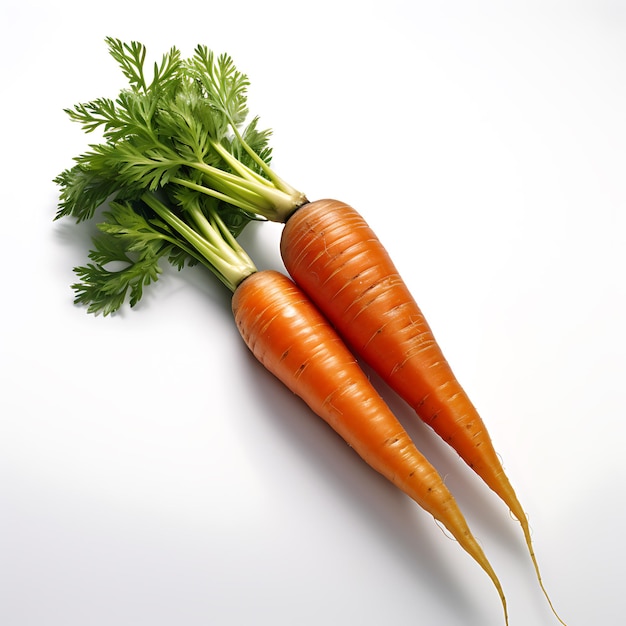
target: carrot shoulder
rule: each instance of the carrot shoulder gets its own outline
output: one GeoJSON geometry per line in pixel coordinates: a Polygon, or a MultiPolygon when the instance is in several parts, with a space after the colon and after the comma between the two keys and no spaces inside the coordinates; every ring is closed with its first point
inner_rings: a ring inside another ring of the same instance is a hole
{"type": "Polygon", "coordinates": [[[455,449],[462,458],[508,506],[521,525],[541,588],[552,606],[542,582],[532,544],[527,517],[502,466],[483,421],[448,364],[425,318],[382,244],[360,214],[348,205],[334,200],[319,200],[305,205],[294,212],[285,225],[281,240],[281,254],[288,272],[320,309],[355,353],[371,366],[418,414],[420,418],[455,449]]]}
{"type": "Polygon", "coordinates": [[[416,448],[399,422],[375,390],[349,350],[327,321],[297,286],[285,276],[273,270],[253,274],[244,280],[234,293],[232,306],[237,326],[246,344],[261,363],[335,430],[369,465],[384,476],[443,524],[461,545],[477,562],[492,580],[500,596],[506,616],[506,601],[499,581],[481,548],[472,535],[453,497],[434,468],[416,448]]]}

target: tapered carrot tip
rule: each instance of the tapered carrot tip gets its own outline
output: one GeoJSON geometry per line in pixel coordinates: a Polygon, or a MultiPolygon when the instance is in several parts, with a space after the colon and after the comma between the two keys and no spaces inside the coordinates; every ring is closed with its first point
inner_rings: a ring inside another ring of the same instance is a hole
{"type": "Polygon", "coordinates": [[[567,626],[566,622],[558,614],[544,585],[537,560],[531,540],[530,529],[526,516],[524,516],[519,519],[523,531],[527,546],[536,574],[540,587],[547,601],[549,606],[557,620],[564,626],[567,626]]]}
{"type": "Polygon", "coordinates": [[[508,612],[506,599],[502,588],[498,579],[493,571],[487,572],[492,579],[495,585],[501,600],[504,614],[505,625],[508,626],[509,622],[508,616],[508,612]]]}
{"type": "Polygon", "coordinates": [[[500,581],[483,551],[480,545],[467,528],[467,532],[456,537],[462,548],[471,555],[486,573],[494,584],[501,601],[504,614],[505,624],[508,626],[509,621],[508,616],[507,601],[502,587],[500,581]]]}

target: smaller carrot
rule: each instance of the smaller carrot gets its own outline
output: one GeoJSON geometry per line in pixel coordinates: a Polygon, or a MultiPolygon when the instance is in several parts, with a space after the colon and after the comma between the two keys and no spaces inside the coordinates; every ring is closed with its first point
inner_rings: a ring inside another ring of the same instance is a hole
{"type": "Polygon", "coordinates": [[[455,500],[436,470],[416,448],[408,434],[375,390],[349,350],[319,311],[296,285],[282,274],[270,270],[251,274],[235,289],[232,305],[235,321],[246,344],[261,363],[324,420],[374,469],[380,473],[444,525],[459,543],[476,561],[492,580],[499,594],[508,625],[506,601],[500,582],[482,549],[473,536],[455,500]]]}

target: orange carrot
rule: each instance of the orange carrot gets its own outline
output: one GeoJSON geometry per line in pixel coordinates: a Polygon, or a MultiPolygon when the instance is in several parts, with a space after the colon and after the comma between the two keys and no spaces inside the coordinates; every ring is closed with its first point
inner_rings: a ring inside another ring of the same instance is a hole
{"type": "Polygon", "coordinates": [[[308,298],[287,276],[267,269],[250,275],[235,289],[232,304],[235,320],[244,341],[259,361],[333,428],[367,463],[410,497],[446,527],[463,548],[475,559],[492,580],[500,596],[508,624],[505,598],[499,581],[479,545],[471,533],[452,495],[435,469],[415,447],[408,434],[384,402],[339,336],[308,298]]]}
{"type": "Polygon", "coordinates": [[[483,421],[453,373],[422,313],[384,248],[364,219],[350,206],[336,200],[322,200],[302,205],[287,221],[280,240],[282,257],[289,274],[325,315],[356,354],[373,368],[418,414],[421,419],[454,448],[465,461],[508,506],[520,523],[540,585],[553,611],[561,623],[543,584],[534,552],[527,517],[501,464],[483,421]]]}
{"type": "Polygon", "coordinates": [[[107,222],[100,223],[101,236],[94,239],[93,263],[76,270],[82,281],[74,285],[78,302],[88,305],[90,313],[108,315],[117,311],[127,298],[132,304],[140,298],[146,279],[155,280],[159,273],[154,264],[159,252],[172,255],[174,246],[212,271],[232,293],[232,309],[236,324],[245,342],[259,361],[343,437],[348,444],[370,465],[434,516],[489,575],[497,590],[508,622],[506,603],[500,582],[482,550],[471,533],[452,495],[433,466],[418,452],[407,433],[377,393],[343,341],[307,296],[286,275],[273,271],[260,272],[229,230],[212,203],[202,206],[195,197],[188,201],[185,214],[167,200],[147,191],[139,201],[110,202],[107,222]],[[127,259],[127,268],[110,269],[99,264],[110,255],[112,260],[127,259]],[[137,254],[135,262],[126,252],[137,254]]]}

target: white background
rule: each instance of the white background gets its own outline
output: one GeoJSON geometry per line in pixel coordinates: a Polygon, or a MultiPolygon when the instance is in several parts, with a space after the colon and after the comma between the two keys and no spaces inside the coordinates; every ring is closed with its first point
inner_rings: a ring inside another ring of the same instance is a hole
{"type": "MultiPolygon", "coordinates": [[[[533,526],[536,549],[552,599],[570,626],[616,625],[623,616],[625,498],[626,252],[626,3],[615,0],[492,2],[363,1],[263,2],[46,2],[6,0],[1,9],[2,292],[0,354],[0,623],[4,626],[280,626],[412,624],[423,626],[490,626],[502,624],[500,603],[487,577],[420,509],[365,466],[335,435],[254,361],[233,327],[227,292],[203,271],[168,270],[138,308],[104,320],[72,305],[72,267],[85,262],[91,228],[52,221],[58,192],[51,181],[86,145],[86,138],[61,110],[78,102],[116,94],[124,82],[103,41],[106,35],[143,41],[156,58],[173,44],[189,55],[198,42],[230,54],[251,79],[250,107],[274,133],[275,168],[311,198],[334,197],[350,202],[365,215],[390,250],[462,382],[481,411],[533,526]]],[[[381,391],[450,485],[501,579],[509,600],[511,626],[556,625],[534,578],[518,527],[500,502],[382,386],[381,391]]],[[[243,240],[260,268],[279,267],[279,225],[248,230],[243,240]]]]}

